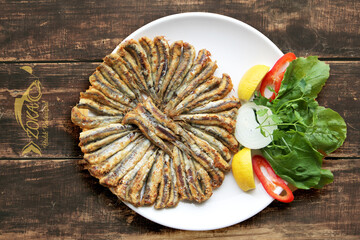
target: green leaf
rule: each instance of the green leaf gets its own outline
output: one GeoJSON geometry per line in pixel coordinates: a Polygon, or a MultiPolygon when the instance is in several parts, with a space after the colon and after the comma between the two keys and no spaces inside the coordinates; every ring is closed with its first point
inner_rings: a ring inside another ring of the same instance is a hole
{"type": "Polygon", "coordinates": [[[276,124],[279,124],[283,122],[280,118],[280,117],[274,114],[273,115],[272,113],[271,118],[276,124]]]}
{"type": "Polygon", "coordinates": [[[328,184],[332,183],[334,178],[334,177],[331,171],[326,169],[321,169],[321,177],[319,183],[315,186],[313,187],[319,189],[328,184]]]}
{"type": "Polygon", "coordinates": [[[305,134],[307,138],[312,144],[315,149],[321,150],[327,154],[331,153],[342,145],[346,137],[347,129],[346,124],[343,118],[336,112],[328,108],[321,107],[317,107],[315,114],[315,118],[314,125],[310,127],[306,130],[305,134]]]}
{"type": "Polygon", "coordinates": [[[316,98],[329,76],[329,66],[323,62],[319,61],[316,56],[311,56],[306,58],[298,58],[290,63],[286,71],[279,91],[278,98],[283,102],[294,99],[299,98],[302,96],[312,98],[316,98]]]}
{"type": "Polygon", "coordinates": [[[262,117],[260,116],[264,116],[266,113],[267,115],[268,109],[261,109],[256,111],[256,115],[262,117]]]}
{"type": "Polygon", "coordinates": [[[265,157],[269,162],[277,175],[300,189],[308,189],[317,185],[321,178],[322,155],[312,147],[311,143],[305,137],[303,133],[292,131],[286,132],[276,130],[273,134],[273,143],[262,149],[262,151],[265,157]]]}

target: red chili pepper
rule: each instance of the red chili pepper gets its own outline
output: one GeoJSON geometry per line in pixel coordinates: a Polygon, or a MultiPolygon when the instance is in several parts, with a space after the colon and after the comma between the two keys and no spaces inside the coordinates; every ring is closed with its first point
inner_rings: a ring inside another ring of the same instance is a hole
{"type": "Polygon", "coordinates": [[[288,53],[284,55],[275,63],[275,64],[271,70],[265,75],[260,86],[260,92],[262,96],[266,97],[265,94],[265,89],[269,86],[273,86],[275,91],[269,99],[274,100],[280,88],[283,77],[287,67],[290,62],[296,59],[296,57],[294,53],[288,53]]]}
{"type": "Polygon", "coordinates": [[[277,200],[286,203],[288,203],[294,200],[294,196],[291,190],[290,189],[282,179],[277,175],[275,173],[271,166],[264,157],[263,157],[259,155],[255,155],[252,159],[252,163],[254,171],[256,175],[262,184],[267,193],[272,197],[277,200]],[[278,186],[285,190],[286,194],[286,195],[282,196],[275,193],[274,191],[278,186]],[[261,169],[261,167],[264,167],[267,172],[270,179],[267,178],[264,174],[261,169]]]}

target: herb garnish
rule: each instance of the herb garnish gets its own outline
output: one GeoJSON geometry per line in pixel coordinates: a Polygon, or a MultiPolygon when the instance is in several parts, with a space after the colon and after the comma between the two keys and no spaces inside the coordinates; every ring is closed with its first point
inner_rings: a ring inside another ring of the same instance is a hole
{"type": "MultiPolygon", "coordinates": [[[[269,162],[277,175],[297,187],[303,189],[316,188],[320,188],[333,181],[333,174],[328,170],[321,168],[322,164],[323,154],[329,154],[341,146],[346,138],[346,124],[342,117],[336,112],[329,108],[321,107],[315,99],[321,90],[329,76],[329,66],[314,56],[304,58],[298,58],[290,63],[286,71],[277,97],[271,101],[257,93],[253,101],[258,105],[268,106],[273,114],[270,116],[278,127],[273,133],[273,142],[261,150],[263,154],[269,162]]],[[[255,113],[259,116],[264,116],[268,112],[260,110],[255,113]]],[[[262,127],[260,122],[260,128],[263,133],[262,127]]]]}

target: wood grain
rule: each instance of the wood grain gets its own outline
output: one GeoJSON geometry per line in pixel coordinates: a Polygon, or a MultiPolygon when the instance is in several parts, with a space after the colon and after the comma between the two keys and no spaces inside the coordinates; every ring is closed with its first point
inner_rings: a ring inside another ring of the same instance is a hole
{"type": "MultiPolygon", "coordinates": [[[[49,108],[49,125],[47,130],[49,138],[49,146],[43,149],[41,158],[78,158],[82,156],[80,150],[77,146],[78,140],[79,129],[70,122],[70,114],[71,108],[79,101],[79,93],[87,89],[89,85],[88,81],[88,77],[95,69],[98,63],[42,63],[40,64],[31,64],[34,70],[33,74],[39,77],[42,87],[43,94],[41,100],[48,102],[49,108]]],[[[360,114],[358,93],[360,92],[360,80],[358,77],[360,73],[360,62],[331,62],[331,76],[324,88],[319,97],[319,104],[330,107],[341,114],[344,118],[348,125],[348,136],[344,146],[329,156],[334,157],[356,157],[360,156],[360,123],[357,118],[360,114]]],[[[0,125],[7,130],[2,132],[3,137],[0,140],[0,158],[40,157],[33,154],[21,155],[22,150],[29,140],[29,138],[16,121],[14,111],[14,102],[16,97],[21,97],[25,91],[34,79],[26,72],[19,68],[26,64],[0,64],[0,105],[1,112],[0,125]]],[[[40,112],[40,126],[44,125],[43,116],[40,112]]]]}
{"type": "Polygon", "coordinates": [[[113,1],[96,1],[92,0],[82,1],[43,1],[9,1],[1,0],[0,31],[0,61],[32,61],[87,60],[101,59],[105,53],[109,52],[128,35],[142,26],[161,17],[173,14],[187,12],[211,12],[229,16],[249,24],[263,33],[273,41],[283,52],[294,51],[298,56],[317,55],[322,57],[351,58],[360,58],[360,29],[358,24],[360,20],[360,2],[356,0],[346,1],[341,0],[311,1],[298,1],[282,0],[273,2],[267,0],[253,1],[219,1],[215,0],[205,1],[186,0],[166,1],[135,1],[131,0],[113,1]]]}
{"type": "Polygon", "coordinates": [[[0,239],[192,239],[360,239],[360,197],[359,193],[360,159],[360,110],[359,106],[360,80],[360,1],[324,0],[279,1],[255,0],[199,1],[195,0],[155,1],[98,1],[92,0],[54,1],[12,1],[0,0],[0,124],[1,128],[0,147],[0,239]],[[331,76],[318,99],[320,104],[333,109],[343,115],[348,127],[348,136],[343,146],[325,159],[324,166],[334,172],[335,182],[319,190],[296,190],[295,201],[289,204],[275,202],[255,216],[241,223],[223,229],[200,232],[182,231],[165,227],[150,221],[132,211],[77,164],[82,157],[78,144],[79,129],[70,122],[70,109],[79,101],[79,93],[89,87],[88,78],[104,56],[133,31],[154,20],[172,14],[197,11],[223,14],[247,23],[266,35],[284,52],[292,51],[298,56],[318,55],[330,64],[331,76]],[[19,68],[27,65],[32,67],[42,86],[42,94],[39,111],[39,127],[48,133],[48,146],[41,148],[41,156],[31,153],[22,155],[23,147],[31,140],[16,121],[14,110],[15,98],[21,97],[35,78],[19,68]],[[49,111],[47,123],[45,117],[47,102],[49,111]]]}
{"type": "Polygon", "coordinates": [[[360,174],[360,159],[346,159],[326,161],[325,166],[334,172],[335,182],[320,190],[302,191],[295,191],[295,201],[290,204],[274,202],[262,212],[244,222],[219,230],[199,232],[188,232],[171,229],[152,222],[138,215],[121,202],[107,189],[99,185],[96,180],[85,171],[79,168],[75,160],[65,160],[20,160],[0,161],[0,239],[48,239],[52,238],[73,239],[137,239],[141,233],[141,239],[171,239],[203,239],[207,238],[244,239],[355,239],[360,229],[360,199],[358,175],[360,174]]]}

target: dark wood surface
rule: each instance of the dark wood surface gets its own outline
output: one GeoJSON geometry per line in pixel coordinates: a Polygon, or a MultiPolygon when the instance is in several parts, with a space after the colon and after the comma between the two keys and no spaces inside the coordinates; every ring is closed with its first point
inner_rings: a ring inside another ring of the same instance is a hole
{"type": "Polygon", "coordinates": [[[0,124],[1,128],[0,149],[0,239],[225,239],[360,239],[360,120],[360,2],[356,0],[310,1],[197,1],[193,0],[177,1],[56,1],[0,1],[0,124]],[[78,102],[79,93],[88,87],[88,77],[103,57],[128,35],[145,24],[164,16],[188,11],[202,11],[223,14],[248,23],[266,35],[284,52],[292,51],[298,56],[317,55],[331,65],[331,76],[318,99],[319,103],[337,111],[344,117],[348,127],[348,136],[343,146],[325,159],[325,166],[334,172],[335,182],[320,190],[295,191],[295,202],[289,204],[274,202],[262,212],[244,222],[223,229],[199,232],[190,232],[171,229],[152,222],[135,213],[115,197],[77,164],[82,155],[77,145],[79,129],[70,122],[70,109],[78,102]],[[41,156],[33,153],[22,154],[23,149],[30,139],[15,120],[14,100],[21,97],[37,76],[42,84],[42,95],[39,110],[38,125],[46,128],[48,136],[48,145],[41,146],[41,156]],[[34,77],[20,68],[31,65],[34,77]],[[44,117],[48,110],[48,122],[44,117]]]}

